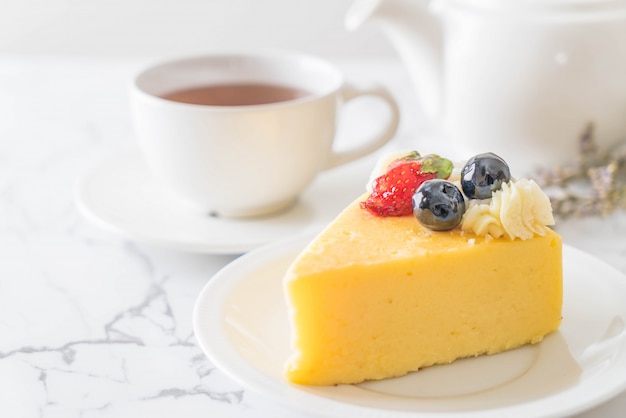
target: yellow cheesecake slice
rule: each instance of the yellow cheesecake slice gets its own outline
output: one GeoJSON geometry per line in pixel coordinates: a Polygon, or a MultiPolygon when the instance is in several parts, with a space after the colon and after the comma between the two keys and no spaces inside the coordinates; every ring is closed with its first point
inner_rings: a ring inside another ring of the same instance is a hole
{"type": "Polygon", "coordinates": [[[460,228],[444,232],[436,232],[424,227],[412,216],[378,217],[359,207],[364,195],[346,208],[294,261],[283,280],[292,334],[292,353],[286,365],[286,377],[292,382],[310,385],[349,384],[404,375],[430,365],[449,363],[459,358],[497,353],[530,343],[536,343],[558,328],[561,320],[562,296],[562,244],[559,235],[547,228],[544,236],[536,235],[529,239],[494,238],[465,232],[460,228]]]}

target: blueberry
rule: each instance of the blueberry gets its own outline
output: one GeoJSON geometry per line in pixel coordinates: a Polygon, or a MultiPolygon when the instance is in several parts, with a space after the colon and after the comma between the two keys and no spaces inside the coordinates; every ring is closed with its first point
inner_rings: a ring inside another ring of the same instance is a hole
{"type": "Polygon", "coordinates": [[[436,231],[445,231],[453,229],[460,223],[465,210],[465,203],[464,198],[461,192],[455,185],[448,181],[441,179],[434,179],[426,181],[419,186],[412,198],[414,215],[420,223],[429,228],[436,231]]]}
{"type": "Polygon", "coordinates": [[[470,159],[463,168],[461,172],[461,186],[466,196],[470,199],[486,199],[491,198],[493,192],[500,189],[503,182],[507,182],[511,179],[510,170],[506,162],[500,157],[493,153],[485,153],[474,156],[470,159]]]}

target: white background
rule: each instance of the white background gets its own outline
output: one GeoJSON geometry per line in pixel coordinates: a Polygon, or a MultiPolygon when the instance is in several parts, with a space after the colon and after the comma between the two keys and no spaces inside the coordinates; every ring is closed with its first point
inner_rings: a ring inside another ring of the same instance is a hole
{"type": "Polygon", "coordinates": [[[344,17],[353,0],[0,0],[0,53],[76,55],[141,56],[186,55],[215,49],[268,47],[295,49],[328,57],[396,55],[380,31],[371,25],[354,32],[344,30],[344,17]]]}

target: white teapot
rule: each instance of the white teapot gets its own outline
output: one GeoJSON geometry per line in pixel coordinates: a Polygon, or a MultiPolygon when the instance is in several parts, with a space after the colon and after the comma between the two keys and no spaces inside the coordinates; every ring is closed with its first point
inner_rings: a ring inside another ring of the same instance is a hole
{"type": "Polygon", "coordinates": [[[348,12],[346,23],[348,29],[355,29],[367,21],[379,24],[397,50],[414,82],[418,98],[424,113],[439,125],[450,148],[461,156],[490,151],[496,152],[508,161],[516,173],[531,171],[535,166],[548,167],[575,160],[578,155],[578,140],[591,123],[594,127],[594,137],[600,147],[609,147],[626,139],[626,0],[356,0],[348,12]]]}

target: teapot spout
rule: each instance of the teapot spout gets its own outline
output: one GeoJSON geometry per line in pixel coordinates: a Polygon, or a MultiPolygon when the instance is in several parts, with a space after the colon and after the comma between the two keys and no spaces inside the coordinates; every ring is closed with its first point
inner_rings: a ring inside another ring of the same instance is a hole
{"type": "Polygon", "coordinates": [[[434,10],[432,2],[427,0],[356,0],[349,9],[345,21],[346,29],[355,30],[366,22],[377,24],[388,38],[398,53],[414,83],[418,99],[423,111],[428,118],[433,119],[440,117],[442,106],[442,28],[441,23],[434,10]]]}

